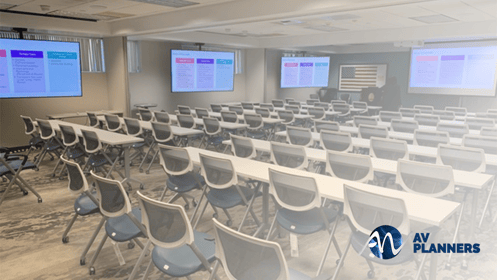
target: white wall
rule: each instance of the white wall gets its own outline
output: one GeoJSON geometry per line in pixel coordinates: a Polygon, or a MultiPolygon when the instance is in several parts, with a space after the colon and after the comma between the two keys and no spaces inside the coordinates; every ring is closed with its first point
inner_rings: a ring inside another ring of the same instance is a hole
{"type": "Polygon", "coordinates": [[[129,112],[128,102],[129,98],[128,87],[127,54],[126,52],[127,48],[127,41],[126,37],[109,37],[104,39],[105,58],[107,85],[109,109],[123,111],[125,116],[127,116],[129,112]]]}
{"type": "Polygon", "coordinates": [[[244,69],[245,77],[245,82],[246,100],[256,102],[264,102],[266,76],[265,57],[265,49],[247,49],[245,52],[245,65],[244,69]]]}

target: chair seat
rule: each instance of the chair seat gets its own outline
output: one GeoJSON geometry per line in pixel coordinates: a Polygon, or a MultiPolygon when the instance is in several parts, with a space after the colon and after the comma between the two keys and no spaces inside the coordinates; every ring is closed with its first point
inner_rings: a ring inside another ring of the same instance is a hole
{"type": "MultiPolygon", "coordinates": [[[[356,232],[352,234],[351,244],[355,251],[362,256],[367,259],[373,262],[386,265],[395,265],[404,263],[412,260],[414,256],[412,252],[412,249],[405,245],[398,255],[393,258],[386,260],[380,259],[373,255],[373,254],[369,248],[366,244],[368,242],[369,236],[360,232],[356,232]],[[366,245],[366,248],[363,247],[366,245]]],[[[408,240],[404,235],[402,240],[408,240]]]]}
{"type": "Polygon", "coordinates": [[[58,142],[58,141],[53,138],[51,139],[47,142],[46,150],[48,151],[52,151],[58,149],[62,148],[61,147],[61,146],[58,142]]]}
{"type": "Polygon", "coordinates": [[[145,141],[141,142],[135,143],[130,146],[133,148],[140,148],[146,145],[145,141]]]}
{"type": "MultiPolygon", "coordinates": [[[[137,237],[141,237],[144,235],[141,231],[126,214],[118,217],[108,219],[105,225],[106,232],[111,239],[117,242],[124,242],[132,239],[137,237]]],[[[135,216],[140,223],[141,221],[141,210],[138,208],[133,208],[131,214],[135,216]]]]}
{"type": "MultiPolygon", "coordinates": [[[[100,212],[99,211],[99,207],[84,193],[83,193],[75,200],[74,207],[75,211],[78,215],[83,216],[92,214],[100,212]]],[[[96,198],[97,194],[95,190],[92,194],[96,198]]]]}
{"type": "Polygon", "coordinates": [[[183,175],[175,176],[170,176],[166,182],[167,188],[175,192],[179,193],[183,193],[188,192],[196,188],[201,188],[205,183],[205,179],[199,174],[190,172],[183,175]]]}
{"type": "Polygon", "coordinates": [[[213,137],[209,137],[208,140],[209,143],[217,146],[218,145],[222,144],[222,143],[225,139],[221,136],[211,136],[213,137]]]}
{"type": "Polygon", "coordinates": [[[66,153],[69,159],[75,159],[80,157],[86,154],[85,153],[82,148],[77,147],[75,148],[69,148],[66,153]]]}
{"type": "MultiPolygon", "coordinates": [[[[10,167],[16,171],[18,170],[22,163],[22,160],[13,160],[11,161],[7,161],[10,167]]],[[[0,176],[3,176],[7,174],[12,173],[10,171],[5,165],[1,164],[0,165],[0,176]]],[[[23,167],[22,170],[33,169],[37,168],[35,167],[37,166],[33,163],[29,161],[27,161],[23,167]]]]}
{"type": "Polygon", "coordinates": [[[248,137],[258,139],[264,139],[266,137],[266,133],[263,131],[248,131],[247,134],[248,137]]]}
{"type": "MultiPolygon", "coordinates": [[[[226,189],[213,189],[211,188],[207,195],[207,198],[210,203],[215,206],[224,209],[228,209],[243,204],[243,200],[236,188],[233,186],[226,189]]],[[[244,194],[247,201],[251,199],[253,192],[252,190],[246,187],[239,186],[240,190],[244,194]]]]}
{"type": "MultiPolygon", "coordinates": [[[[180,247],[171,249],[164,248],[157,246],[155,246],[152,252],[152,259],[156,267],[166,274],[173,277],[183,277],[194,273],[204,268],[201,262],[189,246],[184,245],[180,247]]],[[[194,242],[208,262],[213,262],[215,259],[215,245],[214,238],[205,233],[194,231],[194,242]]]]}
{"type": "Polygon", "coordinates": [[[44,142],[43,141],[40,136],[34,136],[36,137],[32,137],[29,141],[29,145],[31,146],[35,146],[40,145],[44,142]]]}
{"type": "MultiPolygon", "coordinates": [[[[278,210],[276,218],[280,226],[291,232],[298,234],[311,234],[319,231],[325,229],[326,225],[318,208],[313,209],[308,211],[299,212],[286,209],[282,209],[278,210]]],[[[336,210],[328,208],[323,208],[325,215],[330,223],[334,221],[339,213],[336,210]]]]}
{"type": "MultiPolygon", "coordinates": [[[[90,166],[94,167],[98,167],[103,165],[106,164],[110,164],[106,158],[103,154],[98,154],[92,156],[89,161],[90,166]]],[[[115,161],[118,156],[116,153],[106,153],[107,156],[113,161],[115,161]]]]}

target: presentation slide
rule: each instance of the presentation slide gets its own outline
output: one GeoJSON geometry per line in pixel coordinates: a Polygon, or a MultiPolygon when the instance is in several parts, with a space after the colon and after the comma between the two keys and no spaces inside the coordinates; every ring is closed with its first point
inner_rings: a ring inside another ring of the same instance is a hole
{"type": "Polygon", "coordinates": [[[329,69],[330,57],[282,57],[281,68],[281,88],[315,87],[327,87],[328,85],[329,69]]]}
{"type": "Polygon", "coordinates": [[[201,51],[179,50],[171,50],[171,62],[172,92],[195,92],[218,91],[234,91],[234,52],[221,52],[201,51]]]}
{"type": "Polygon", "coordinates": [[[412,49],[411,54],[409,83],[408,92],[412,93],[473,96],[495,96],[496,92],[497,56],[497,44],[491,45],[488,42],[482,43],[471,42],[473,43],[455,43],[412,49]]]}
{"type": "Polygon", "coordinates": [[[67,97],[82,96],[81,79],[80,52],[79,43],[75,42],[65,42],[43,41],[8,39],[0,39],[0,98],[25,98],[48,97],[67,97]]]}

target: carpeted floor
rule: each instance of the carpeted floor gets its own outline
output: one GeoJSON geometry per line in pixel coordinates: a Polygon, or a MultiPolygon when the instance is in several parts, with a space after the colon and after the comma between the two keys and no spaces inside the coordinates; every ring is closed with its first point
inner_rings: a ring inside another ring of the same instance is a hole
{"type": "MultiPolygon", "coordinates": [[[[61,243],[61,236],[74,211],[74,198],[67,189],[68,180],[48,177],[55,163],[45,159],[39,171],[28,170],[23,173],[23,177],[42,195],[43,203],[37,203],[36,197],[30,193],[26,197],[16,188],[10,192],[7,200],[0,207],[0,279],[4,280],[17,279],[51,279],[127,279],[140,253],[140,248],[128,249],[126,244],[118,244],[126,263],[120,265],[110,242],[106,243],[95,265],[97,275],[89,276],[88,265],[80,266],[80,253],[101,218],[99,214],[78,219],[71,230],[69,243],[65,244],[61,243]]],[[[445,269],[447,255],[439,255],[437,279],[497,279],[497,224],[490,224],[490,219],[486,219],[482,229],[476,229],[475,242],[480,243],[481,253],[468,256],[468,269],[461,269],[462,256],[456,254],[452,261],[452,270],[445,269]]],[[[324,251],[328,235],[325,231],[308,236],[299,236],[299,257],[290,257],[290,245],[288,236],[276,240],[281,244],[290,267],[310,275],[314,276],[324,251]]],[[[158,198],[167,177],[157,163],[149,174],[139,173],[136,164],[132,169],[132,174],[145,182],[145,194],[153,198],[158,198]]],[[[368,266],[365,261],[351,249],[338,279],[367,279],[368,266]]],[[[416,265],[412,262],[397,266],[388,266],[376,265],[376,279],[414,279],[416,265]]],[[[341,221],[337,230],[336,237],[343,251],[351,230],[345,221],[341,221]]],[[[332,246],[323,273],[332,275],[335,270],[338,255],[332,246]]],[[[198,230],[212,234],[212,212],[210,207],[199,224],[198,230]]],[[[454,230],[454,219],[449,219],[440,234],[440,243],[451,242],[451,234],[454,230]]],[[[467,238],[469,219],[469,212],[463,216],[461,242],[470,242],[467,238]]],[[[244,212],[244,207],[239,207],[232,211],[234,223],[233,228],[237,227],[244,212]]],[[[255,229],[255,223],[249,218],[242,232],[253,233],[255,229]]],[[[170,279],[155,268],[149,279],[170,279]]],[[[190,279],[208,279],[208,272],[199,272],[190,279]]],[[[260,216],[261,210],[261,202],[259,198],[254,205],[255,212],[260,216]]],[[[130,194],[132,201],[136,203],[135,193],[139,186],[135,186],[130,194]]],[[[497,211],[497,194],[493,194],[492,202],[493,208],[497,211]]],[[[227,279],[221,267],[217,272],[221,279],[227,279]]],[[[88,263],[96,247],[95,243],[87,256],[88,263]]],[[[483,207],[483,194],[479,202],[480,212],[483,207]]],[[[227,218],[221,213],[220,221],[225,222],[227,218]]],[[[0,181],[0,191],[7,185],[0,181]]],[[[193,194],[199,197],[201,192],[197,191],[193,194]]],[[[96,240],[101,239],[103,229],[96,240]]],[[[189,209],[188,214],[192,214],[193,210],[189,209]]],[[[471,209],[469,201],[467,209],[471,209]]],[[[426,266],[428,271],[429,260],[426,266]]],[[[142,271],[146,270],[143,264],[142,271]]]]}

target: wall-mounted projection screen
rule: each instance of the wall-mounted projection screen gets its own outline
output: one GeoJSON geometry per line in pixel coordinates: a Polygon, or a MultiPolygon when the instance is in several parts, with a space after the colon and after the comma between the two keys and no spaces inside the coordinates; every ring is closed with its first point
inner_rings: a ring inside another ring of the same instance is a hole
{"type": "Polygon", "coordinates": [[[422,48],[414,48],[411,50],[410,73],[409,78],[408,93],[475,96],[495,96],[496,92],[497,46],[497,41],[487,42],[466,42],[435,44],[426,45],[422,48]]]}
{"type": "Polygon", "coordinates": [[[281,66],[281,88],[292,88],[315,87],[328,87],[330,57],[282,57],[281,66]]]}
{"type": "Polygon", "coordinates": [[[185,92],[234,91],[235,52],[196,51],[186,50],[171,50],[171,62],[172,92],[185,92]]]}
{"type": "Polygon", "coordinates": [[[0,39],[0,98],[28,98],[51,97],[82,97],[80,55],[80,47],[78,42],[66,42],[44,41],[9,39],[0,39]]]}

